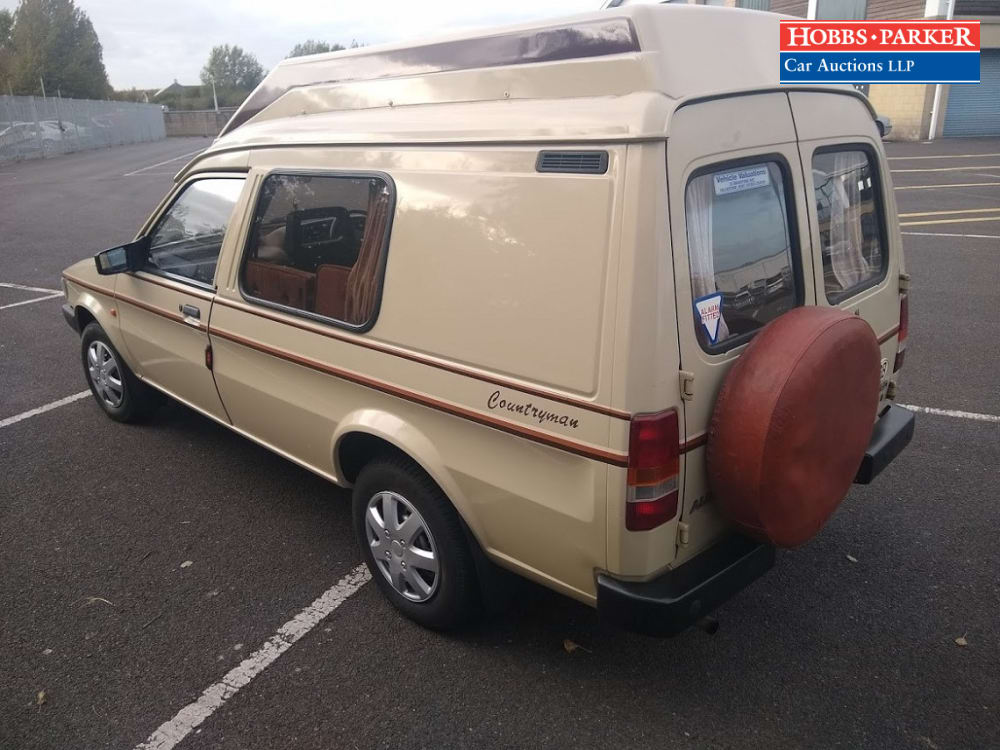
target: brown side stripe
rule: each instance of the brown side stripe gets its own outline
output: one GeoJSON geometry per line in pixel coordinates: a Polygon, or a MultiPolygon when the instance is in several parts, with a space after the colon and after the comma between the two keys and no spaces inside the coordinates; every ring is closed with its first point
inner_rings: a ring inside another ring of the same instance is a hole
{"type": "Polygon", "coordinates": [[[112,290],[100,287],[84,282],[66,274],[62,274],[63,278],[69,282],[92,291],[114,298],[114,293],[112,290]]]}
{"type": "Polygon", "coordinates": [[[708,433],[704,433],[688,440],[681,444],[680,449],[680,453],[683,454],[694,450],[707,444],[708,440],[708,433]]]}
{"type": "Polygon", "coordinates": [[[212,336],[216,336],[289,362],[296,364],[429,407],[543,444],[616,466],[625,467],[629,464],[627,455],[596,448],[554,436],[478,413],[474,411],[358,374],[337,368],[284,351],[266,346],[234,334],[213,327],[210,332],[212,336]]]}
{"type": "Polygon", "coordinates": [[[884,334],[878,338],[878,342],[880,345],[884,343],[890,339],[897,334],[899,330],[899,326],[897,325],[884,334]]]}
{"type": "Polygon", "coordinates": [[[125,302],[172,321],[198,330],[207,330],[205,325],[199,322],[197,325],[190,323],[181,315],[152,306],[128,296],[116,292],[115,297],[117,300],[125,302]]]}
{"type": "Polygon", "coordinates": [[[496,385],[509,388],[595,413],[623,420],[631,420],[631,413],[552,393],[505,379],[476,372],[465,368],[407,352],[399,351],[378,343],[351,337],[332,329],[323,329],[271,313],[245,304],[239,303],[221,297],[215,299],[215,304],[239,310],[260,317],[294,327],[302,330],[415,362],[496,385]]]}

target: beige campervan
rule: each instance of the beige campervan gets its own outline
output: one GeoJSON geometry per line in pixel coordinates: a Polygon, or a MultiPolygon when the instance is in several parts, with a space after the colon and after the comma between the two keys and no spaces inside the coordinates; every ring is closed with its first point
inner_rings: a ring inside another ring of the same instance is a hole
{"type": "Polygon", "coordinates": [[[671,634],[690,625],[772,566],[775,547],[800,545],[816,534],[855,481],[868,482],[905,447],[913,431],[913,415],[894,404],[907,329],[907,279],[887,162],[868,101],[851,88],[778,85],[778,15],[684,5],[631,7],[407,45],[376,47],[284,60],[255,90],[208,149],[191,161],[134,239],[65,270],[66,319],[81,334],[84,371],[97,402],[112,419],[147,417],[165,394],[352,492],[355,529],[365,559],[384,594],[405,614],[430,627],[458,627],[480,611],[497,570],[510,570],[590,605],[621,624],[650,633],[671,634]]]}

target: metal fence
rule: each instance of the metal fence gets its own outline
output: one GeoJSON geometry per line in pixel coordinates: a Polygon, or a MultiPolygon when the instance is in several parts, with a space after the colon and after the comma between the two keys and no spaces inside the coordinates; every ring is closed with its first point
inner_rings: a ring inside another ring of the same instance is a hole
{"type": "Polygon", "coordinates": [[[165,139],[164,115],[159,105],[126,102],[2,95],[0,99],[0,162],[45,157],[89,149],[165,139]]]}

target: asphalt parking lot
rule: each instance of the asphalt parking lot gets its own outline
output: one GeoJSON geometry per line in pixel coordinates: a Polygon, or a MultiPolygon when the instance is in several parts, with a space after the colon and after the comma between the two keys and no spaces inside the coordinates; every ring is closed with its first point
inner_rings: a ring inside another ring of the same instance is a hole
{"type": "Polygon", "coordinates": [[[77,337],[60,318],[60,270],[80,258],[132,237],[188,155],[208,145],[206,139],[171,140],[0,167],[0,748],[136,748],[162,727],[149,746],[194,748],[373,747],[983,748],[1000,746],[1000,542],[1000,138],[888,145],[912,286],[909,348],[902,378],[901,402],[924,408],[913,444],[871,487],[856,487],[822,534],[801,549],[779,553],[776,569],[721,608],[715,637],[694,630],[672,640],[654,640],[612,629],[587,608],[526,583],[509,610],[465,635],[435,635],[404,620],[354,573],[361,560],[351,537],[348,494],[181,406],[169,404],[146,426],[123,426],[109,421],[84,392],[77,337]]]}

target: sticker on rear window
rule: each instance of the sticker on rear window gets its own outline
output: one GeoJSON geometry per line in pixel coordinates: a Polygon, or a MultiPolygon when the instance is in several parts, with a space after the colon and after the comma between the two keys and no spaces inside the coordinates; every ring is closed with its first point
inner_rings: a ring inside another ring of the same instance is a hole
{"type": "Polygon", "coordinates": [[[697,299],[694,302],[696,313],[705,329],[710,343],[714,345],[717,341],[721,318],[722,294],[717,292],[697,299]]]}
{"type": "Polygon", "coordinates": [[[715,195],[720,196],[768,186],[771,184],[767,165],[758,165],[714,175],[714,183],[715,195]]]}

